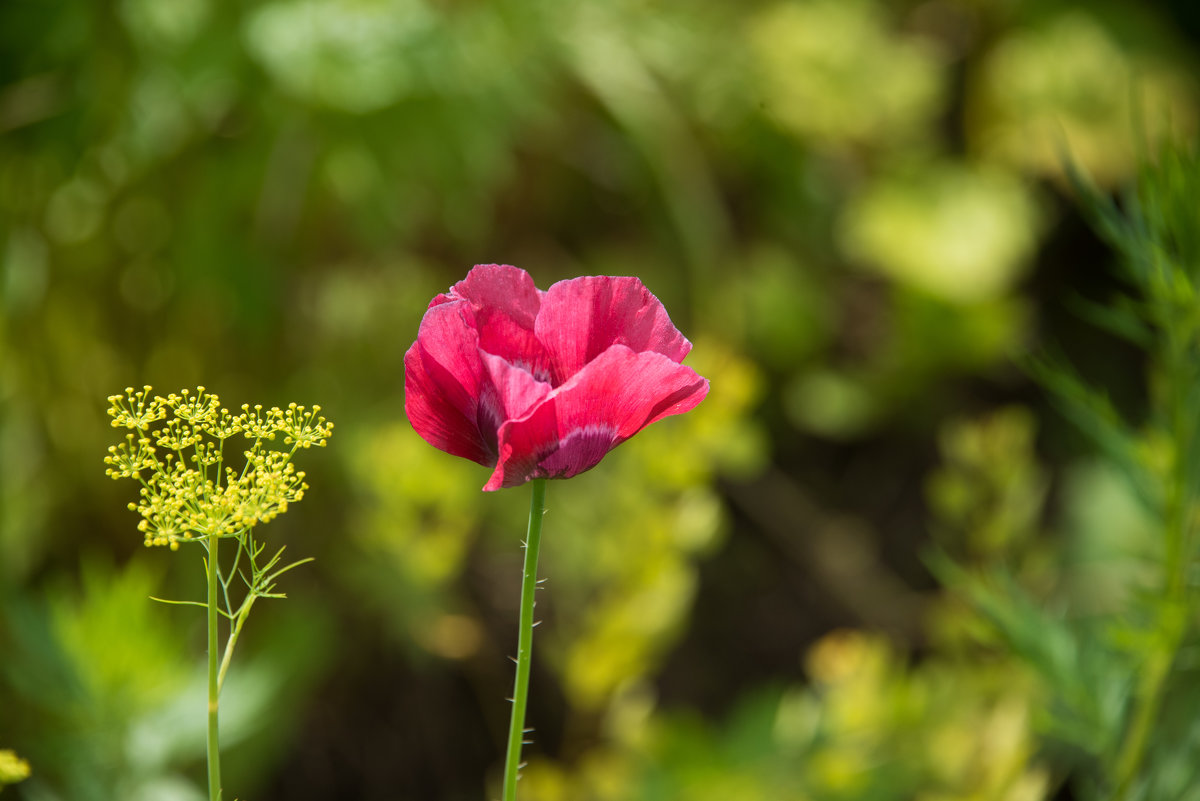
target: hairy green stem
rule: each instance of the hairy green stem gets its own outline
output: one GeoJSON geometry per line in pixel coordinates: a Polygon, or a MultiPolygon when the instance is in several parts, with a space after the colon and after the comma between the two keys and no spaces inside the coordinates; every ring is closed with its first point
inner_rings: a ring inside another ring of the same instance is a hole
{"type": "Polygon", "coordinates": [[[516,675],[514,683],[513,703],[506,757],[503,792],[503,801],[515,801],[518,776],[521,764],[521,753],[525,732],[524,727],[530,669],[533,629],[534,624],[533,617],[537,584],[537,568],[542,520],[544,515],[546,479],[535,479],[532,483],[532,494],[525,550],[524,567],[521,598],[516,675]]]}
{"type": "Polygon", "coordinates": [[[209,797],[210,801],[220,801],[221,790],[218,717],[219,699],[218,665],[217,656],[218,614],[217,606],[218,598],[218,538],[215,534],[208,537],[207,573],[208,583],[207,619],[208,627],[208,702],[207,725],[207,752],[209,797]]]}

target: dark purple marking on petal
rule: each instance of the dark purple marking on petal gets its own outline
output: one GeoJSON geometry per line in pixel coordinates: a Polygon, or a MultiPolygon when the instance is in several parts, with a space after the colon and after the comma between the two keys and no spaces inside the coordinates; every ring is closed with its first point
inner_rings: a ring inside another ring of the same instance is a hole
{"type": "Polygon", "coordinates": [[[609,451],[648,425],[666,416],[683,413],[697,405],[708,392],[708,381],[664,355],[650,352],[636,353],[623,345],[614,345],[566,383],[554,389],[524,416],[504,422],[498,433],[498,461],[484,490],[515,486],[537,477],[566,478],[593,467],[600,459],[590,460],[599,439],[591,435],[573,445],[578,450],[555,460],[554,453],[562,448],[573,432],[607,430],[614,432],[608,443],[609,451]],[[553,471],[544,472],[543,465],[552,465],[553,471]]]}
{"type": "Polygon", "coordinates": [[[559,441],[557,449],[538,462],[533,477],[544,478],[564,478],[576,475],[592,468],[614,447],[617,432],[613,427],[605,425],[589,425],[569,432],[559,441]]]}

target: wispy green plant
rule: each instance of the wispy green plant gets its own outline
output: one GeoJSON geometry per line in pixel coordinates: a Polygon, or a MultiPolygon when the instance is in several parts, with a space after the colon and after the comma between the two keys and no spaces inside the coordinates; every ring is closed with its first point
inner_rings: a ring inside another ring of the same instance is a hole
{"type": "Polygon", "coordinates": [[[1181,657],[1186,642],[1195,642],[1197,599],[1195,580],[1189,576],[1195,566],[1200,485],[1200,236],[1195,213],[1200,201],[1200,160],[1193,148],[1169,144],[1142,166],[1136,187],[1126,195],[1121,207],[1078,182],[1085,205],[1098,229],[1119,253],[1133,294],[1113,305],[1122,312],[1113,320],[1126,322],[1134,341],[1145,345],[1150,361],[1148,380],[1149,416],[1140,426],[1113,418],[1115,436],[1132,444],[1136,460],[1128,466],[1148,493],[1148,501],[1159,523],[1161,554],[1154,582],[1134,596],[1135,609],[1113,629],[1114,646],[1137,651],[1140,669],[1134,682],[1116,760],[1105,771],[1115,799],[1143,797],[1152,785],[1148,769],[1158,766],[1152,749],[1172,679],[1184,668],[1181,657]]]}
{"type": "MultiPolygon", "coordinates": [[[[1169,143],[1143,163],[1136,184],[1117,200],[1099,192],[1077,173],[1073,179],[1082,206],[1095,228],[1118,254],[1124,286],[1114,297],[1080,304],[1088,320],[1136,346],[1145,356],[1144,408],[1133,414],[1109,399],[1124,387],[1096,385],[1063,357],[1035,360],[1034,371],[1070,416],[1117,467],[1146,512],[1154,537],[1129,544],[1113,556],[1122,562],[1121,584],[1090,587],[1069,573],[1089,569],[1064,558],[1065,576],[1056,598],[1040,598],[1004,572],[963,571],[950,576],[1003,635],[1005,645],[1033,669],[1049,693],[1049,713],[1041,725],[1048,737],[1076,756],[1070,768],[1084,797],[1111,799],[1200,798],[1200,770],[1186,754],[1193,753],[1200,731],[1193,723],[1200,708],[1200,695],[1195,691],[1196,649],[1200,642],[1196,575],[1200,514],[1200,230],[1195,213],[1200,206],[1200,158],[1194,148],[1169,143]]],[[[1102,535],[1081,530],[1076,534],[1081,541],[1102,535]]]]}
{"type": "Polygon", "coordinates": [[[320,415],[320,408],[291,405],[284,409],[244,405],[237,415],[220,405],[220,398],[203,387],[165,396],[152,396],[150,386],[108,397],[113,427],[130,429],[123,442],[109,448],[107,474],[114,479],[132,478],[140,484],[139,500],[128,505],[143,517],[138,525],[147,546],[165,546],[177,551],[182,543],[198,543],[205,551],[206,601],[165,601],[206,608],[208,625],[208,712],[207,745],[209,794],[211,801],[221,798],[218,722],[219,696],[236,645],[252,607],[259,598],[284,598],[275,588],[280,575],[311,559],[282,564],[284,546],[269,554],[266,544],[255,537],[254,529],[288,510],[306,491],[305,475],[292,461],[297,451],[326,444],[334,425],[320,415]],[[236,545],[231,563],[222,567],[218,552],[221,539],[233,539],[236,545]],[[218,664],[218,617],[228,620],[228,638],[218,664]],[[240,450],[241,459],[226,459],[240,450]]]}

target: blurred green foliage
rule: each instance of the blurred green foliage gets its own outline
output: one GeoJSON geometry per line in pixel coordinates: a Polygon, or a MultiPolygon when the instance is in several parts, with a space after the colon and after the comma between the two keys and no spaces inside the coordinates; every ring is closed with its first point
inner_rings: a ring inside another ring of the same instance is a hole
{"type": "MultiPolygon", "coordinates": [[[[402,360],[427,301],[478,262],[505,261],[528,269],[541,285],[579,274],[639,274],[697,346],[688,362],[712,381],[712,395],[692,414],[651,427],[578,480],[550,485],[531,721],[537,729],[524,791],[532,798],[1027,799],[1098,780],[1095,758],[1117,748],[1143,643],[1136,620],[1118,649],[1102,622],[1140,597],[1159,557],[1143,548],[1156,524],[1135,466],[1171,461],[1171,436],[1149,425],[1134,441],[1118,431],[1091,453],[1041,406],[974,413],[1032,397],[1012,359],[1060,329],[1064,293],[1106,302],[1103,255],[1078,249],[1062,155],[1106,188],[1130,182],[1142,153],[1167,129],[1189,133],[1197,121],[1195,73],[1181,5],[1023,0],[776,0],[699,4],[673,0],[279,0],[246,4],[14,0],[0,5],[0,740],[30,762],[34,775],[8,791],[19,798],[188,798],[202,758],[197,618],[145,596],[197,587],[201,576],[140,548],[135,519],[100,464],[110,439],[103,399],[124,385],[209,386],[228,396],[318,402],[339,425],[339,444],[313,458],[305,508],[267,537],[317,564],[289,575],[292,602],[249,625],[228,692],[231,783],[257,797],[482,798],[495,775],[516,603],[523,493],[480,494],[486,471],[427,448],[402,419],[402,360]],[[780,482],[809,505],[747,509],[736,501],[780,482]],[[900,614],[914,618],[890,637],[829,629],[868,626],[900,614]],[[936,545],[936,581],[912,554],[936,545]],[[893,586],[921,602],[886,609],[893,586]]],[[[1143,177],[1143,220],[1160,250],[1193,265],[1191,163],[1143,177]]],[[[1164,384],[1103,355],[1087,380],[1060,377],[1060,391],[1109,381],[1112,401],[1079,392],[1074,414],[1092,431],[1152,407],[1164,384]]],[[[1179,702],[1164,711],[1161,739],[1186,744],[1153,764],[1164,782],[1181,782],[1194,737],[1179,702]]],[[[1136,297],[1093,317],[1148,344],[1136,297]]],[[[1166,691],[1187,683],[1182,660],[1166,691]]]]}
{"type": "Polygon", "coordinates": [[[611,722],[615,744],[582,759],[578,771],[569,775],[551,765],[536,763],[527,771],[528,797],[534,801],[682,798],[745,801],[772,799],[1043,799],[1049,784],[1046,770],[1034,765],[1035,742],[1030,725],[1033,702],[1028,680],[1008,665],[975,666],[969,670],[954,662],[929,661],[913,671],[905,668],[896,652],[881,638],[845,631],[832,633],[815,645],[807,659],[810,684],[759,690],[741,703],[735,714],[718,728],[687,714],[647,716],[644,699],[627,698],[611,722]]]}

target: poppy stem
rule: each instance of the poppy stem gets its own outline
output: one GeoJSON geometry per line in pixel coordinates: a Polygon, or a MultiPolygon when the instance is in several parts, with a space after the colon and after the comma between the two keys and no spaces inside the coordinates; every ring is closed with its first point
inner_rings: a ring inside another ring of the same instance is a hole
{"type": "Polygon", "coordinates": [[[532,484],[532,495],[526,541],[520,611],[516,675],[514,683],[513,703],[506,757],[503,796],[503,801],[516,801],[516,785],[521,765],[521,753],[525,732],[524,724],[530,671],[533,629],[534,624],[533,617],[537,584],[537,568],[542,520],[545,509],[546,479],[533,479],[532,484]]]}

